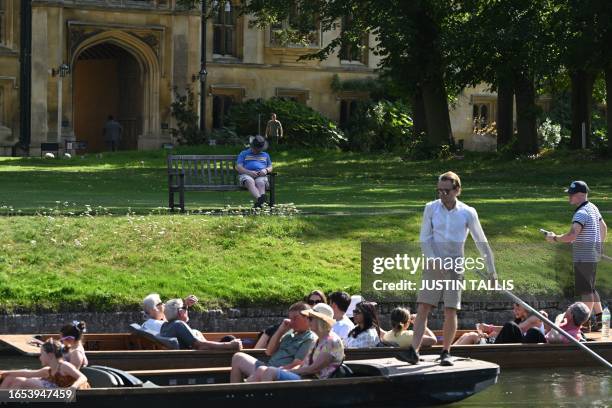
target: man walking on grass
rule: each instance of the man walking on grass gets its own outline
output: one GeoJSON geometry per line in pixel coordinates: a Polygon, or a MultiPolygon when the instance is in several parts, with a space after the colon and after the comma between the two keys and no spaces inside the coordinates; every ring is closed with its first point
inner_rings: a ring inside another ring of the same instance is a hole
{"type": "Polygon", "coordinates": [[[411,347],[399,353],[398,359],[414,364],[419,362],[419,351],[427,324],[428,316],[433,307],[437,307],[440,301],[444,301],[443,348],[440,358],[440,365],[453,366],[450,350],[457,328],[457,312],[461,307],[461,288],[454,283],[463,281],[463,268],[458,266],[464,265],[464,245],[469,231],[487,267],[489,275],[492,279],[497,279],[492,252],[481,226],[475,209],[466,205],[457,199],[461,192],[461,182],[458,175],[450,171],[438,176],[437,192],[439,199],[426,204],[420,234],[420,238],[423,254],[428,261],[424,267],[422,280],[417,299],[417,316],[414,323],[414,334],[411,347]],[[453,268],[448,269],[448,259],[452,260],[453,268]],[[444,285],[436,285],[437,282],[444,285]]]}
{"type": "Polygon", "coordinates": [[[599,295],[595,288],[597,264],[600,259],[607,233],[607,227],[597,207],[592,203],[588,201],[589,188],[584,181],[573,181],[566,190],[570,204],[577,207],[573,216],[570,231],[561,235],[557,235],[553,232],[549,232],[546,236],[547,241],[552,242],[573,243],[573,260],[575,284],[575,293],[590,310],[595,319],[595,323],[590,330],[597,331],[601,330],[602,324],[602,308],[599,295]]]}

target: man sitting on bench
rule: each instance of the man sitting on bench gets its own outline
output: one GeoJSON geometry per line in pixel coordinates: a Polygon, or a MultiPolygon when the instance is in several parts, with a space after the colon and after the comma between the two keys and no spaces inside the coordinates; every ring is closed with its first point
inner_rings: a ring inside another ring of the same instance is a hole
{"type": "Polygon", "coordinates": [[[235,339],[228,342],[221,342],[209,341],[205,339],[201,332],[192,330],[187,323],[189,321],[188,312],[188,307],[184,306],[183,299],[172,299],[165,303],[165,317],[169,320],[161,326],[160,335],[164,337],[173,337],[177,338],[181,349],[209,350],[209,349],[232,350],[242,350],[242,344],[239,339],[235,339]]]}
{"type": "Polygon", "coordinates": [[[250,148],[243,151],[239,154],[236,164],[236,169],[240,175],[239,178],[240,185],[245,186],[255,199],[254,208],[260,208],[266,200],[265,191],[269,184],[267,175],[272,171],[272,163],[269,154],[265,152],[269,144],[263,136],[258,135],[250,139],[250,148]]]}

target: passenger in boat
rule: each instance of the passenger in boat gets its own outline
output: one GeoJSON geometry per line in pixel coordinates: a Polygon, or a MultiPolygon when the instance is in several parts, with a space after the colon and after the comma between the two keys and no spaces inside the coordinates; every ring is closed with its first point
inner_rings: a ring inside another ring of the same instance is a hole
{"type": "Polygon", "coordinates": [[[381,341],[381,334],[378,316],[374,303],[366,301],[362,301],[356,305],[353,314],[354,321],[356,325],[349,333],[346,341],[344,345],[347,348],[361,348],[376,347],[381,341]]]}
{"type": "Polygon", "coordinates": [[[300,313],[308,318],[310,329],[317,335],[318,339],[310,351],[307,358],[301,366],[292,369],[264,366],[260,366],[256,371],[252,379],[254,382],[265,381],[284,381],[299,380],[303,378],[313,378],[322,379],[329,378],[340,366],[344,358],[344,348],[341,339],[331,330],[336,321],[333,317],[334,313],[331,307],[323,303],[315,305],[313,309],[305,310],[300,313]]]}
{"type": "MultiPolygon", "coordinates": [[[[275,324],[266,328],[260,335],[254,348],[266,348],[270,339],[279,328],[280,324],[275,324]]],[[[313,290],[311,293],[304,297],[304,302],[308,304],[311,307],[319,303],[328,303],[324,293],[319,290],[313,290]]]]}
{"type": "MultiPolygon", "coordinates": [[[[165,313],[165,305],[161,300],[159,294],[154,293],[146,296],[143,300],[143,308],[145,313],[149,318],[143,323],[141,327],[157,335],[160,331],[163,324],[166,320],[165,313]]],[[[189,295],[184,300],[185,306],[190,307],[198,303],[198,298],[194,295],[189,295]]]]}
{"type": "MultiPolygon", "coordinates": [[[[525,343],[542,343],[547,341],[544,338],[544,326],[542,321],[535,316],[530,316],[529,311],[519,304],[514,302],[512,312],[514,316],[514,320],[507,322],[502,326],[498,326],[482,323],[480,323],[476,326],[480,329],[476,332],[465,333],[453,344],[456,345],[479,344],[479,343],[494,344],[525,343]]],[[[540,313],[547,317],[547,313],[541,309],[540,313]]]]}
{"type": "Polygon", "coordinates": [[[242,344],[239,339],[235,339],[228,342],[221,342],[209,341],[198,331],[194,332],[188,324],[189,319],[188,312],[188,308],[184,303],[182,299],[172,299],[165,303],[165,315],[168,321],[163,324],[160,331],[160,335],[164,337],[173,337],[177,338],[181,349],[212,350],[210,349],[229,350],[242,350],[242,344]]]}
{"type": "Polygon", "coordinates": [[[0,389],[41,389],[64,388],[70,388],[74,390],[81,388],[89,388],[86,377],[70,363],[63,360],[63,348],[60,342],[53,339],[49,339],[41,345],[40,360],[43,368],[36,370],[26,370],[0,371],[0,389]]]}
{"type": "Polygon", "coordinates": [[[340,291],[336,291],[329,295],[328,301],[334,313],[335,324],[332,327],[332,331],[340,337],[344,343],[348,337],[348,333],[355,327],[354,323],[346,316],[346,312],[350,304],[351,299],[348,293],[340,291]]]}
{"type": "Polygon", "coordinates": [[[297,302],[290,307],[288,313],[288,318],[283,321],[270,340],[265,352],[271,358],[265,363],[246,353],[235,353],[232,359],[231,382],[242,382],[245,377],[249,377],[253,375],[258,367],[264,365],[289,369],[300,365],[306,357],[309,351],[317,338],[314,332],[310,331],[308,318],[300,313],[311,308],[306,302],[297,302]]]}
{"type": "MultiPolygon", "coordinates": [[[[406,308],[398,307],[393,309],[390,316],[392,329],[384,334],[383,338],[383,342],[390,345],[395,345],[403,348],[407,348],[411,345],[413,336],[413,331],[407,329],[413,321],[415,316],[410,314],[410,310],[406,308]]],[[[437,341],[436,335],[429,329],[426,327],[422,342],[422,346],[429,346],[434,345],[437,341]]]]}
{"type": "MultiPolygon", "coordinates": [[[[575,302],[568,307],[565,313],[562,313],[557,316],[555,323],[561,328],[577,340],[582,340],[581,333],[581,327],[589,318],[590,314],[590,310],[586,304],[582,302],[575,302]]],[[[560,343],[567,344],[571,341],[551,327],[547,327],[546,340],[549,343],[560,343]]]]}
{"type": "Polygon", "coordinates": [[[64,325],[60,330],[61,337],[60,340],[64,347],[64,360],[70,363],[80,370],[83,367],[88,365],[88,360],[86,356],[84,347],[82,343],[83,335],[86,331],[86,324],[82,321],[75,321],[70,324],[64,325]]]}
{"type": "Polygon", "coordinates": [[[314,290],[308,294],[305,298],[305,302],[309,304],[309,306],[313,307],[317,304],[322,303],[327,303],[327,299],[325,295],[322,291],[318,290],[314,290]]]}

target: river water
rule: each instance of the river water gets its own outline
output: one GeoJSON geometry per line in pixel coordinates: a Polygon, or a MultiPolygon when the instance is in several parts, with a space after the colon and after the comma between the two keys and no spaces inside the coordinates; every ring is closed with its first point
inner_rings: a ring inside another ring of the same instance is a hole
{"type": "MultiPolygon", "coordinates": [[[[594,367],[575,369],[568,368],[552,369],[510,369],[502,370],[497,384],[466,400],[446,406],[451,408],[474,407],[523,407],[527,408],[570,407],[612,408],[612,373],[608,370],[601,368],[594,367]]],[[[0,369],[35,368],[40,367],[37,360],[20,358],[0,355],[0,369]]]]}

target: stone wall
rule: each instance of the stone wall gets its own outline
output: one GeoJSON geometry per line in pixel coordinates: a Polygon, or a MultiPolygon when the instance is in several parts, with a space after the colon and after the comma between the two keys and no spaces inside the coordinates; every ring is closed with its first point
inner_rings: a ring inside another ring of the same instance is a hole
{"type": "MultiPolygon", "coordinates": [[[[121,312],[119,313],[67,313],[35,315],[31,314],[15,315],[0,315],[0,334],[49,333],[57,332],[62,325],[73,320],[84,320],[87,324],[89,332],[126,332],[130,323],[141,323],[144,319],[142,312],[121,312]]],[[[217,332],[232,331],[258,331],[272,324],[277,323],[286,316],[287,306],[270,308],[236,308],[190,312],[190,325],[203,331],[213,331],[217,332]]],[[[459,314],[459,328],[472,329],[477,322],[502,323],[511,319],[512,304],[508,302],[489,303],[475,303],[465,304],[463,309],[459,314]]],[[[552,318],[566,307],[566,303],[553,302],[535,302],[531,306],[546,310],[552,318]]],[[[396,305],[390,304],[384,304],[379,306],[383,328],[389,328],[389,314],[396,305]]],[[[438,329],[442,328],[443,314],[441,310],[436,309],[429,321],[429,328],[438,329]]]]}

